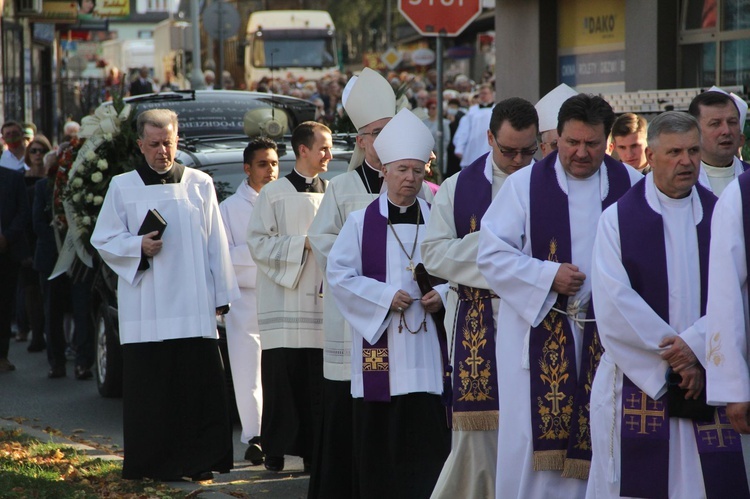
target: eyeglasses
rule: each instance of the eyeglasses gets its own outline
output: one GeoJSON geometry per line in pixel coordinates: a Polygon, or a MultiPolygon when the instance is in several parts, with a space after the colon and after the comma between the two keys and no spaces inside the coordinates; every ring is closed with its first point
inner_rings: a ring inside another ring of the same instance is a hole
{"type": "Polygon", "coordinates": [[[558,141],[556,140],[549,142],[542,142],[549,145],[551,150],[557,150],[558,148],[558,141]]]}
{"type": "Polygon", "coordinates": [[[382,129],[377,129],[371,132],[361,132],[357,135],[363,136],[372,135],[370,136],[377,137],[382,131],[382,129]]]}
{"type": "Polygon", "coordinates": [[[30,148],[29,151],[30,154],[39,154],[46,153],[46,151],[42,148],[30,148]]]}
{"type": "Polygon", "coordinates": [[[537,152],[538,148],[536,145],[532,147],[521,149],[514,149],[505,147],[499,144],[497,138],[494,139],[499,150],[502,155],[509,159],[513,159],[520,154],[522,157],[526,157],[533,156],[537,152]]]}

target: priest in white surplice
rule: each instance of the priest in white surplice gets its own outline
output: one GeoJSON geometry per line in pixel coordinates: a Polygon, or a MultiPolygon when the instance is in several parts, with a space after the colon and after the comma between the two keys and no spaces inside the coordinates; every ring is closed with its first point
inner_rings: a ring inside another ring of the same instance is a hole
{"type": "Polygon", "coordinates": [[[226,324],[227,344],[236,402],[242,428],[240,440],[248,446],[245,453],[245,459],[255,465],[263,463],[263,455],[260,445],[260,430],[262,407],[261,364],[261,345],[258,324],[256,296],[256,278],[257,268],[250,254],[246,239],[249,220],[261,188],[278,177],[278,159],[277,144],[268,138],[256,138],[250,142],[243,152],[243,165],[247,178],[242,181],[235,193],[222,202],[219,206],[227,235],[230,253],[240,289],[241,297],[232,304],[230,312],[224,316],[226,324]]]}
{"type": "MultiPolygon", "coordinates": [[[[373,144],[379,133],[395,114],[396,100],[392,87],[380,74],[369,68],[364,68],[359,76],[352,76],[343,92],[342,102],[349,117],[357,129],[356,147],[348,172],[333,178],[329,183],[317,214],[308,231],[308,238],[318,264],[325,273],[329,252],[350,212],[365,208],[380,194],[382,185],[382,165],[373,144]]],[[[341,314],[325,280],[323,325],[325,337],[323,364],[323,407],[322,426],[317,430],[315,455],[308,494],[309,498],[349,497],[352,490],[352,411],[351,384],[351,334],[349,326],[341,314]]]]}
{"type": "Polygon", "coordinates": [[[476,258],[481,218],[509,175],[528,165],[537,149],[537,112],[532,104],[521,98],[509,98],[494,106],[486,136],[492,151],[445,181],[436,195],[422,248],[425,266],[432,275],[449,281],[450,289],[447,297],[445,322],[453,368],[453,395],[452,448],[433,493],[432,498],[479,497],[494,497],[497,453],[498,398],[497,391],[497,367],[495,357],[495,320],[499,302],[477,267],[476,258]]]}
{"type": "Polygon", "coordinates": [[[482,219],[477,262],[490,287],[500,298],[496,351],[498,366],[500,420],[498,431],[498,454],[496,498],[548,497],[569,499],[584,496],[586,481],[578,479],[587,477],[590,451],[586,389],[596,366],[596,334],[582,328],[590,300],[589,270],[596,225],[602,209],[617,200],[642,175],[605,154],[607,139],[614,117],[611,107],[599,97],[581,94],[568,98],[560,109],[558,123],[558,151],[509,177],[482,219]],[[555,372],[555,377],[547,376],[546,371],[555,372]]]}
{"type": "Polygon", "coordinates": [[[485,83],[480,86],[478,93],[478,102],[470,108],[460,121],[452,141],[455,148],[454,153],[460,160],[460,167],[464,168],[472,163],[479,157],[489,152],[490,148],[485,138],[489,124],[492,108],[494,104],[495,92],[490,84],[485,83]]]}
{"type": "Polygon", "coordinates": [[[380,133],[374,144],[378,155],[385,165],[387,191],[365,208],[350,214],[329,254],[327,276],[332,294],[345,318],[351,325],[352,337],[351,388],[354,399],[354,488],[351,498],[428,497],[434,486],[450,447],[450,435],[440,395],[443,391],[441,347],[431,314],[442,308],[442,299],[435,289],[422,296],[414,276],[414,268],[421,260],[419,246],[429,219],[429,204],[417,197],[434,142],[431,133],[411,111],[404,109],[395,116],[380,133]]]}
{"type": "Polygon", "coordinates": [[[118,311],[123,360],[123,426],[125,457],[122,477],[132,479],[147,477],[162,480],[177,480],[185,476],[199,480],[211,479],[211,471],[228,471],[232,466],[231,424],[228,417],[225,379],[217,344],[216,313],[226,313],[230,301],[239,296],[213,183],[209,175],[174,162],[177,146],[177,116],[172,110],[157,109],[142,112],[137,119],[139,147],[146,160],[133,171],[113,177],[90,241],[104,261],[118,276],[118,311]],[[137,235],[147,213],[155,208],[168,223],[160,240],[158,231],[137,235]]]}
{"type": "Polygon", "coordinates": [[[735,99],[717,86],[696,96],[690,104],[689,111],[699,122],[701,129],[701,170],[699,182],[719,197],[729,183],[749,168],[750,164],[739,159],[736,155],[741,144],[745,116],[747,109],[747,104],[740,98],[735,99]],[[741,105],[744,112],[739,111],[741,105]]]}
{"type": "Polygon", "coordinates": [[[678,402],[701,400],[705,403],[705,319],[711,215],[717,198],[707,189],[697,183],[700,167],[700,134],[698,122],[685,112],[666,112],[656,118],[649,124],[646,154],[653,171],[602,215],[594,248],[592,268],[593,297],[601,341],[605,350],[593,385],[591,397],[593,460],[586,497],[645,497],[694,498],[749,497],[739,437],[729,426],[724,413],[709,407],[706,415],[680,410],[678,402]]]}
{"type": "Polygon", "coordinates": [[[311,464],[314,429],[321,397],[323,336],[322,327],[322,272],[312,255],[306,234],[321,202],[327,183],[318,175],[326,170],[331,157],[332,139],[330,129],[316,122],[304,122],[296,127],[292,136],[292,145],[296,158],[294,170],[284,177],[265,186],[260,193],[249,222],[247,240],[251,254],[258,268],[256,289],[262,353],[261,368],[263,391],[263,411],[261,427],[261,440],[265,458],[265,467],[272,471],[283,471],[285,454],[301,456],[308,470],[311,464]]]}

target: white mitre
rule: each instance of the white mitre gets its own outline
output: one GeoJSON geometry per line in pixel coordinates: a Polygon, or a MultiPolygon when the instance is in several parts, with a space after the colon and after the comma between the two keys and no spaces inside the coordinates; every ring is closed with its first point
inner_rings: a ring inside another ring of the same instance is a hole
{"type": "MultiPolygon", "coordinates": [[[[352,76],[343,90],[342,95],[342,104],[357,131],[373,122],[385,118],[392,118],[396,112],[396,99],[392,86],[378,72],[368,68],[364,68],[359,76],[352,76]]],[[[348,168],[349,172],[359,166],[365,158],[364,150],[360,146],[355,146],[348,168]]]]}
{"type": "MultiPolygon", "coordinates": [[[[739,113],[739,117],[740,131],[744,130],[745,123],[748,109],[748,105],[746,101],[742,98],[733,92],[728,94],[734,101],[738,109],[739,113]]],[[[712,86],[708,91],[715,91],[727,94],[726,91],[716,86],[712,86]]]]}
{"type": "Polygon", "coordinates": [[[393,89],[386,79],[377,72],[369,68],[364,68],[359,76],[353,76],[344,88],[342,95],[342,104],[357,131],[375,121],[385,118],[391,118],[395,115],[396,105],[396,99],[393,89]]]}
{"type": "Polygon", "coordinates": [[[575,90],[566,84],[562,83],[539,100],[535,106],[539,119],[539,131],[544,132],[558,128],[558,117],[559,111],[563,103],[568,99],[579,94],[575,90]]]}
{"type": "Polygon", "coordinates": [[[422,161],[426,164],[430,158],[430,154],[434,147],[435,142],[431,132],[423,122],[408,109],[402,109],[383,129],[374,141],[374,147],[383,165],[406,159],[414,159],[422,161]]]}

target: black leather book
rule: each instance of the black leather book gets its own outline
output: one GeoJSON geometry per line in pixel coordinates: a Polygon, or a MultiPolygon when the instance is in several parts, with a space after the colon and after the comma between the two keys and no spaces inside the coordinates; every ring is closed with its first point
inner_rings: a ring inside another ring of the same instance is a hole
{"type": "Polygon", "coordinates": [[[156,209],[150,209],[147,213],[138,232],[138,235],[144,235],[154,231],[158,231],[158,236],[154,239],[161,239],[164,231],[167,225],[166,221],[156,209]]]}

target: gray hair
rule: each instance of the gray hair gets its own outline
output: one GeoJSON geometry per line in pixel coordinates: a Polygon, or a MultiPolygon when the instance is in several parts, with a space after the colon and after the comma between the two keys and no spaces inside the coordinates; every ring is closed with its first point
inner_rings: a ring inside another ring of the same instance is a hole
{"type": "Polygon", "coordinates": [[[178,129],[178,120],[177,115],[174,111],[167,109],[152,109],[140,113],[137,118],[137,136],[142,139],[144,135],[144,130],[146,124],[159,128],[166,128],[171,124],[176,133],[178,129]]]}
{"type": "Polygon", "coordinates": [[[697,131],[700,139],[700,126],[698,120],[693,116],[687,113],[679,111],[668,111],[659,115],[650,122],[648,126],[647,137],[648,146],[652,148],[658,145],[659,136],[663,134],[682,134],[687,133],[693,130],[697,131]]]}

